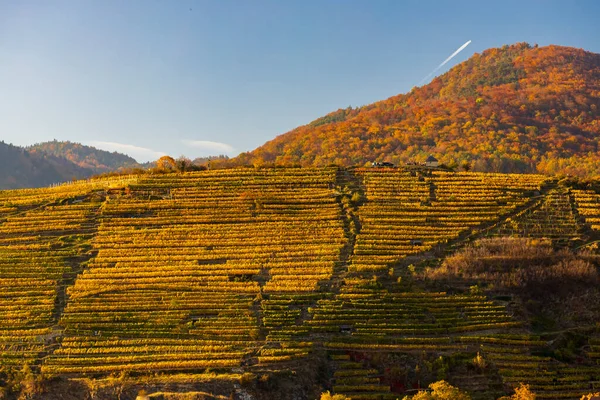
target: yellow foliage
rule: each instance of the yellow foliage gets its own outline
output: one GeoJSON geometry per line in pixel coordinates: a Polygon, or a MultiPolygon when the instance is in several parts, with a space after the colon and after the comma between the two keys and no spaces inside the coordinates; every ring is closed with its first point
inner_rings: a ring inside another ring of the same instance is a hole
{"type": "Polygon", "coordinates": [[[447,382],[443,380],[430,384],[429,387],[430,391],[420,391],[412,397],[406,395],[403,400],[471,400],[471,397],[466,393],[455,387],[454,387],[447,382]]]}
{"type": "Polygon", "coordinates": [[[160,170],[175,170],[176,168],[176,163],[174,159],[171,157],[166,155],[161,157],[156,161],[157,167],[160,170]]]}
{"type": "Polygon", "coordinates": [[[536,395],[532,392],[530,390],[530,386],[521,383],[519,387],[515,389],[515,393],[512,397],[511,399],[516,400],[534,400],[536,399],[536,395]]]}
{"type": "Polygon", "coordinates": [[[515,390],[515,394],[509,397],[503,397],[497,400],[534,400],[537,398],[536,397],[535,393],[531,392],[530,387],[529,385],[526,385],[522,383],[515,390]]]}
{"type": "Polygon", "coordinates": [[[351,400],[350,398],[340,394],[337,394],[333,395],[328,391],[321,394],[320,400],[351,400]]]}
{"type": "Polygon", "coordinates": [[[485,369],[487,367],[487,363],[486,361],[480,353],[478,352],[476,356],[473,360],[473,364],[481,369],[485,369]]]}
{"type": "Polygon", "coordinates": [[[600,392],[595,392],[597,393],[592,393],[582,396],[581,400],[593,400],[600,399],[600,392]]]}

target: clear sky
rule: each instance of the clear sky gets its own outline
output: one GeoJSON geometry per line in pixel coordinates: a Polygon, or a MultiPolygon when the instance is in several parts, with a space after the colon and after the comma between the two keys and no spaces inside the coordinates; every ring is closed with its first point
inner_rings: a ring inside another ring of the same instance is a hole
{"type": "Polygon", "coordinates": [[[0,140],[22,146],[50,140],[69,140],[127,153],[141,161],[153,160],[164,154],[193,157],[225,153],[232,156],[255,148],[278,135],[339,108],[365,105],[412,89],[469,39],[471,43],[423,83],[480,51],[518,42],[572,46],[600,53],[600,1],[512,1],[290,0],[255,1],[135,0],[0,0],[0,140]]]}

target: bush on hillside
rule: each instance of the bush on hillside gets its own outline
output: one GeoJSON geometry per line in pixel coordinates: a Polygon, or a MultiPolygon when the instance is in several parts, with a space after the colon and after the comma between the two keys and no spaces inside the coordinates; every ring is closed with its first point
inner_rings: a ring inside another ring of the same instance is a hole
{"type": "Polygon", "coordinates": [[[436,269],[425,270],[424,277],[435,280],[450,280],[463,279],[469,281],[487,282],[493,284],[499,289],[523,289],[537,292],[558,291],[575,286],[583,285],[587,286],[600,284],[600,277],[596,267],[585,254],[577,254],[566,249],[560,250],[554,250],[550,242],[541,240],[534,240],[523,238],[494,238],[483,239],[451,256],[446,258],[442,266],[436,269]]]}
{"type": "Polygon", "coordinates": [[[429,391],[420,391],[413,396],[405,396],[402,400],[471,400],[471,397],[466,393],[442,380],[429,385],[429,391]]]}
{"type": "Polygon", "coordinates": [[[333,395],[328,391],[321,394],[320,400],[350,400],[350,398],[340,394],[337,394],[333,395]]]}
{"type": "Polygon", "coordinates": [[[530,390],[530,386],[522,383],[518,386],[520,387],[515,388],[515,393],[511,396],[507,397],[503,397],[497,400],[534,400],[536,399],[536,395],[530,390]]]}
{"type": "Polygon", "coordinates": [[[595,400],[600,399],[600,392],[595,392],[597,393],[590,393],[586,395],[582,396],[583,397],[579,400],[595,400]]]}

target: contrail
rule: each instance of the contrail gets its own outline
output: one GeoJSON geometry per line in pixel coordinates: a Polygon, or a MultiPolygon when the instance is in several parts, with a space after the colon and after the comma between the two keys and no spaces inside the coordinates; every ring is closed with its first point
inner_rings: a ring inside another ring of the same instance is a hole
{"type": "Polygon", "coordinates": [[[441,68],[459,53],[467,47],[471,42],[471,39],[461,46],[445,60],[429,74],[419,82],[419,86],[420,85],[429,78],[436,72],[441,68]]]}

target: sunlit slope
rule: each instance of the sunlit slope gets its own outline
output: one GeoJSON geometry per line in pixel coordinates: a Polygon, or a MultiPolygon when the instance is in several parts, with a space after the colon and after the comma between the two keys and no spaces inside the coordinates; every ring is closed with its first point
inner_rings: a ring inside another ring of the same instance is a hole
{"type": "Polygon", "coordinates": [[[446,243],[462,234],[496,223],[504,216],[531,202],[535,194],[539,195],[539,190],[547,179],[539,175],[523,175],[433,172],[423,171],[419,172],[390,169],[379,169],[368,168],[357,170],[357,175],[362,179],[367,202],[358,212],[362,227],[357,239],[351,270],[362,271],[370,269],[381,270],[409,255],[429,250],[437,245],[446,243]]]}
{"type": "MultiPolygon", "coordinates": [[[[239,367],[243,363],[278,361],[276,350],[264,356],[256,350],[276,326],[288,324],[287,300],[273,311],[261,309],[261,299],[288,297],[301,300],[304,294],[317,291],[321,282],[329,281],[345,239],[337,203],[332,191],[335,177],[335,169],[307,170],[285,170],[238,170],[190,175],[169,175],[146,179],[131,187],[127,196],[110,200],[103,208],[103,217],[93,244],[98,254],[69,291],[71,301],[60,321],[66,332],[62,345],[44,364],[43,371],[49,374],[82,373],[177,371],[196,372],[209,368],[239,367]]],[[[306,352],[301,345],[295,350],[281,351],[285,359],[306,352]]],[[[288,325],[294,326],[297,319],[294,315],[288,325]]]]}
{"type": "Polygon", "coordinates": [[[599,337],[586,342],[586,356],[576,365],[547,356],[555,337],[533,334],[528,321],[515,314],[512,302],[458,286],[442,289],[412,280],[415,263],[436,260],[474,238],[503,235],[543,237],[545,233],[559,245],[585,233],[593,237],[600,213],[595,189],[572,189],[544,176],[451,172],[421,168],[328,168],[231,169],[90,181],[53,188],[0,192],[0,339],[2,367],[18,371],[26,364],[45,377],[68,378],[126,376],[135,381],[163,383],[195,381],[238,382],[245,372],[259,376],[323,365],[329,389],[356,399],[395,398],[424,378],[414,362],[432,362],[432,375],[438,358],[472,360],[478,352],[492,368],[468,374],[459,369],[444,371],[448,379],[482,398],[496,398],[521,382],[530,383],[540,398],[574,399],[586,392],[590,380],[599,375],[599,337]],[[403,359],[404,376],[389,367],[403,359]]]}
{"type": "Polygon", "coordinates": [[[7,191],[0,191],[0,282],[2,290],[0,296],[0,359],[2,364],[11,366],[36,365],[42,355],[54,345],[56,336],[60,335],[55,326],[65,302],[65,286],[73,281],[80,268],[80,263],[91,256],[89,243],[96,231],[97,219],[103,196],[91,194],[98,190],[102,192],[114,186],[121,186],[134,180],[123,178],[109,180],[95,180],[44,189],[30,189],[7,191]]]}
{"type": "MultiPolygon", "coordinates": [[[[313,334],[320,332],[335,366],[333,391],[357,399],[394,399],[404,390],[414,388],[419,380],[419,371],[415,369],[407,371],[398,366],[407,354],[423,361],[418,365],[429,365],[429,373],[438,374],[483,399],[497,399],[508,389],[527,382],[540,399],[577,399],[589,392],[589,386],[600,374],[600,367],[596,366],[598,339],[590,339],[588,358],[574,365],[541,355],[549,352],[550,342],[532,334],[529,326],[514,315],[510,302],[492,300],[474,292],[446,293],[413,286],[411,263],[436,256],[428,254],[472,238],[498,235],[498,229],[514,218],[520,228],[506,234],[537,238],[546,230],[550,239],[571,238],[574,232],[572,209],[565,206],[576,199],[569,189],[558,192],[553,181],[538,175],[523,175],[456,173],[367,168],[354,171],[365,195],[364,204],[357,209],[361,228],[341,287],[333,298],[320,300],[312,310],[310,323],[313,334]],[[441,357],[462,357],[481,356],[489,366],[485,369],[448,373],[441,357]],[[531,215],[538,216],[533,224],[531,215]]],[[[575,191],[575,195],[587,206],[588,214],[596,214],[591,211],[596,201],[591,192],[575,191]]]]}
{"type": "Polygon", "coordinates": [[[364,165],[373,161],[389,161],[400,165],[410,161],[423,162],[431,153],[444,164],[459,166],[466,162],[473,170],[493,172],[526,172],[588,176],[598,176],[598,139],[600,132],[600,55],[579,49],[554,45],[541,47],[518,43],[508,46],[488,49],[457,65],[428,84],[365,106],[337,110],[279,136],[248,153],[243,153],[231,162],[241,164],[326,165],[333,163],[340,165],[364,165]]]}

